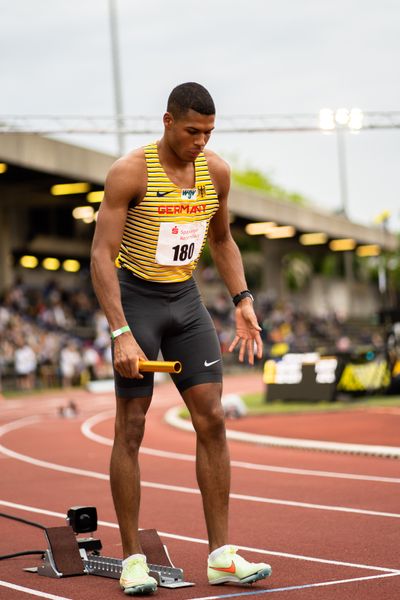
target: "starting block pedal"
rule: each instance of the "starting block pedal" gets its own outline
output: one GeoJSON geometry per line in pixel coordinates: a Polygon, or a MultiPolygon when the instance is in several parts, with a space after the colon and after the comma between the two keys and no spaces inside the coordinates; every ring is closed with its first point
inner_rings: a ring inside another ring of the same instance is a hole
{"type": "Polygon", "coordinates": [[[45,534],[48,544],[48,548],[45,552],[42,564],[38,567],[24,570],[28,571],[36,572],[40,575],[51,577],[65,577],[81,575],[85,574],[84,566],[81,557],[77,540],[72,528],[68,526],[61,527],[45,528],[45,534]]]}
{"type": "MultiPolygon", "coordinates": [[[[119,579],[122,571],[122,559],[101,556],[98,551],[92,552],[87,544],[83,547],[79,548],[78,539],[69,525],[64,527],[46,528],[45,533],[49,547],[45,552],[42,564],[37,567],[23,569],[26,571],[35,572],[43,576],[56,578],[83,575],[96,575],[115,579],[119,579]]],[[[167,550],[155,529],[138,531],[143,551],[147,558],[150,575],[154,577],[160,587],[175,588],[193,586],[194,583],[184,581],[183,570],[174,566],[171,561],[167,550]]]]}

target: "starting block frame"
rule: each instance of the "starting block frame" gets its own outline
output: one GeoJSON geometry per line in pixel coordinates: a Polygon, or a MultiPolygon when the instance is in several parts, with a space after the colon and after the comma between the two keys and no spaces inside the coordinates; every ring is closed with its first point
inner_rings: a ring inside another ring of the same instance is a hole
{"type": "MultiPolygon", "coordinates": [[[[99,552],[88,550],[79,546],[79,538],[76,538],[70,525],[62,527],[46,528],[45,533],[49,547],[45,552],[42,562],[38,567],[27,568],[23,569],[28,572],[34,572],[42,576],[56,578],[85,575],[95,575],[119,580],[122,570],[122,559],[101,556],[99,552]]],[[[140,530],[139,535],[143,550],[146,555],[151,576],[156,579],[158,586],[172,589],[176,588],[194,586],[195,584],[184,580],[183,570],[174,566],[171,561],[167,548],[162,542],[156,530],[140,530]]],[[[102,544],[98,540],[100,548],[102,544]]]]}
{"type": "MultiPolygon", "coordinates": [[[[122,560],[108,557],[98,556],[94,557],[83,558],[83,563],[87,574],[119,579],[122,571],[122,560]]],[[[174,588],[193,586],[194,584],[189,582],[185,582],[182,569],[171,566],[156,565],[148,562],[149,574],[155,578],[159,587],[174,588]]]]}

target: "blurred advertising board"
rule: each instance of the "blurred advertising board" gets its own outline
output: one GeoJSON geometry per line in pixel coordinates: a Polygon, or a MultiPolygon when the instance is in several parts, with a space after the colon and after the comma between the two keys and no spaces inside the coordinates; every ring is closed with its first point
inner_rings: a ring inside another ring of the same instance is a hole
{"type": "Polygon", "coordinates": [[[321,356],[317,353],[294,354],[288,353],[279,360],[267,360],[264,365],[263,380],[266,385],[266,401],[285,400],[334,401],[337,392],[353,394],[373,393],[379,391],[383,391],[390,385],[391,377],[390,369],[387,360],[383,357],[375,357],[370,360],[347,360],[339,356],[321,356]]]}

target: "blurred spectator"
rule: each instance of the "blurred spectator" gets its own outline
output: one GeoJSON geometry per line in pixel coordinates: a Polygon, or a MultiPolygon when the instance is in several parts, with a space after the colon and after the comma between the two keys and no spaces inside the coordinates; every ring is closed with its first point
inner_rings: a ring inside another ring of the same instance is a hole
{"type": "Polygon", "coordinates": [[[95,348],[91,346],[90,342],[86,342],[83,351],[83,363],[88,372],[90,380],[95,380],[98,378],[97,373],[97,369],[100,358],[99,354],[95,348]]]}
{"type": "Polygon", "coordinates": [[[62,380],[62,387],[69,387],[78,381],[83,368],[82,358],[79,352],[76,344],[72,341],[68,341],[65,347],[61,349],[60,358],[60,369],[62,380]]]}
{"type": "MultiPolygon", "coordinates": [[[[29,390],[37,384],[43,387],[78,384],[86,379],[109,378],[113,375],[110,335],[107,320],[99,308],[91,287],[74,290],[65,290],[54,280],[39,288],[28,287],[21,280],[17,280],[0,301],[0,371],[4,388],[17,387],[29,390]]],[[[277,358],[289,352],[297,353],[315,351],[325,354],[350,353],[360,348],[369,346],[374,352],[382,352],[385,348],[385,335],[370,326],[357,326],[344,322],[335,312],[320,318],[300,310],[290,302],[279,300],[264,291],[256,294],[255,310],[262,329],[265,356],[277,358]]],[[[219,278],[214,268],[210,267],[202,271],[202,278],[212,292],[212,299],[206,303],[215,324],[225,363],[236,363],[236,359],[227,352],[235,333],[234,311],[231,299],[225,292],[219,291],[219,278]]]]}
{"type": "Polygon", "coordinates": [[[14,354],[15,368],[19,389],[24,390],[32,390],[35,386],[35,382],[37,362],[36,355],[33,349],[29,346],[27,342],[21,339],[21,340],[17,342],[17,347],[14,354]]]}

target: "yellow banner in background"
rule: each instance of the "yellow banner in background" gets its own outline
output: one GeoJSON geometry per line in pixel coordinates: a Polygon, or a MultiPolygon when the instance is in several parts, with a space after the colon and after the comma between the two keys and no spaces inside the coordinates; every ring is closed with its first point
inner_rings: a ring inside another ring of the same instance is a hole
{"type": "Polygon", "coordinates": [[[341,391],[355,391],[378,390],[387,387],[390,383],[391,377],[389,367],[385,359],[380,361],[373,361],[363,364],[349,364],[345,367],[337,387],[341,391]]]}

